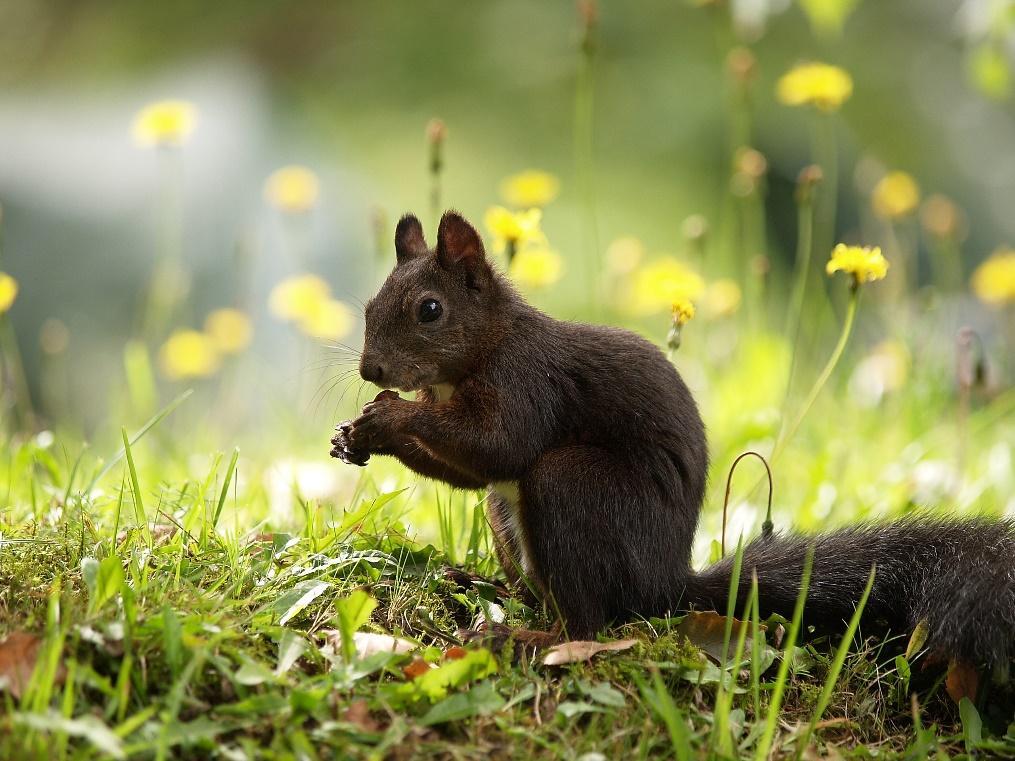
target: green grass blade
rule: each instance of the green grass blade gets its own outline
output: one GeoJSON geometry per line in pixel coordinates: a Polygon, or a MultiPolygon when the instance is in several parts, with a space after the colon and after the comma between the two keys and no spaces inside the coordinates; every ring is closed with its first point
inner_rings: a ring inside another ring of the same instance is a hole
{"type": "Polygon", "coordinates": [[[796,756],[800,758],[806,749],[811,735],[829,703],[832,692],[840,674],[851,643],[858,628],[861,616],[866,605],[874,583],[876,572],[876,567],[872,567],[865,589],[849,623],[835,655],[810,722],[804,734],[798,741],[796,756]]]}
{"type": "Polygon", "coordinates": [[[212,525],[213,530],[217,528],[218,522],[228,495],[228,490],[236,469],[240,450],[239,447],[235,447],[230,461],[228,466],[214,515],[212,525]]]}
{"type": "Polygon", "coordinates": [[[762,761],[768,758],[774,737],[780,713],[783,694],[788,680],[790,662],[793,657],[793,652],[802,623],[803,613],[813,563],[814,549],[813,544],[808,548],[804,563],[800,588],[796,602],[793,616],[787,636],[784,654],[778,673],[767,712],[764,731],[755,752],[755,759],[762,761]]]}
{"type": "MultiPolygon", "coordinates": [[[[178,396],[144,424],[129,440],[129,445],[134,445],[152,429],[177,408],[184,401],[192,395],[193,390],[189,389],[178,396]]],[[[90,493],[95,486],[126,454],[126,448],[121,448],[117,454],[94,476],[85,491],[90,493]]]]}
{"type": "Polygon", "coordinates": [[[131,482],[136,520],[140,526],[149,544],[151,544],[151,540],[150,531],[147,525],[146,515],[143,503],[139,482],[130,444],[125,426],[121,430],[126,459],[131,482]]]}

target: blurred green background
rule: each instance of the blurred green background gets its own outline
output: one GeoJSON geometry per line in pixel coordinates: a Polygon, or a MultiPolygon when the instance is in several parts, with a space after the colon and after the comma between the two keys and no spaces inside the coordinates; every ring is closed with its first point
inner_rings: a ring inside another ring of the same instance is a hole
{"type": "MultiPolygon", "coordinates": [[[[21,290],[9,315],[24,362],[36,425],[114,441],[120,424],[140,421],[190,384],[199,390],[184,419],[209,447],[227,448],[240,438],[257,451],[313,451],[328,468],[324,445],[333,422],[369,394],[349,378],[334,382],[338,360],[269,314],[269,293],[283,276],[315,272],[355,311],[391,263],[390,232],[400,213],[415,211],[433,236],[426,127],[434,116],[445,122],[441,201],[481,224],[503,177],[534,166],[560,178],[562,192],[542,216],[547,239],[565,260],[563,280],[527,294],[555,316],[621,323],[665,342],[669,313],[645,315],[602,297],[611,242],[634,235],[650,257],[664,251],[689,261],[709,279],[730,278],[749,294],[759,255],[770,269],[764,306],[733,325],[697,320],[687,327],[677,363],[702,401],[720,470],[746,445],[772,437],[791,353],[781,333],[797,238],[796,177],[814,158],[814,113],[778,103],[775,81],[798,61],[816,59],[839,65],[853,75],[854,95],[830,119],[838,156],[835,240],[904,249],[917,262],[905,303],[872,297],[828,405],[839,405],[856,364],[885,338],[901,339],[914,372],[906,401],[886,410],[879,394],[852,431],[822,428],[843,423],[820,413],[812,426],[834,461],[836,442],[851,448],[878,433],[893,456],[924,432],[945,440],[953,434],[920,415],[952,415],[956,330],[970,324],[989,355],[995,392],[1012,369],[1004,332],[1012,314],[978,303],[967,285],[974,267],[1015,236],[1015,106],[1009,96],[1015,3],[997,0],[806,0],[601,2],[586,55],[581,11],[571,2],[137,2],[6,0],[0,1],[0,268],[18,280],[21,290]],[[177,248],[187,289],[172,315],[172,327],[197,327],[216,307],[239,306],[254,320],[254,344],[215,379],[182,384],[159,376],[156,357],[164,332],[124,348],[140,335],[149,285],[166,245],[177,248]],[[919,183],[922,197],[943,193],[962,210],[956,238],[962,270],[942,279],[918,212],[895,224],[872,215],[869,194],[887,170],[905,170],[919,183]],[[196,106],[197,126],[166,167],[164,152],[135,144],[130,123],[148,102],[180,98],[196,106]],[[768,160],[760,199],[765,238],[748,240],[738,228],[743,211],[731,194],[735,151],[743,142],[768,160]],[[288,163],[310,167],[321,183],[315,208],[293,220],[265,203],[262,185],[273,171],[288,163]],[[729,54],[738,47],[750,50],[757,69],[743,92],[729,71],[729,54]],[[689,230],[704,220],[704,242],[687,239],[689,230]],[[899,415],[897,430],[880,430],[885,415],[899,415]],[[49,325],[49,352],[39,344],[49,325]]],[[[811,285],[833,298],[807,301],[802,390],[827,356],[840,325],[844,285],[819,275],[811,285]]],[[[990,449],[1011,431],[1008,405],[982,446],[1010,468],[1011,448],[990,449]]],[[[811,460],[805,486],[813,503],[829,475],[811,460]]],[[[820,273],[829,251],[815,250],[813,272],[820,273]]],[[[359,326],[343,341],[358,346],[359,326]]]]}

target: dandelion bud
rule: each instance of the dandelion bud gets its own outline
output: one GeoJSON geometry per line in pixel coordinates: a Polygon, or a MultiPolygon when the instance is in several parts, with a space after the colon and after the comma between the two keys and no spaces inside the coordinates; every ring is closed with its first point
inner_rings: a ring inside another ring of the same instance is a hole
{"type": "Polygon", "coordinates": [[[578,16],[582,27],[582,49],[586,55],[590,55],[594,49],[595,41],[594,31],[598,23],[598,6],[596,0],[578,0],[577,5],[578,16]]]}
{"type": "Polygon", "coordinates": [[[742,147],[737,152],[735,159],[736,170],[743,173],[754,180],[759,180],[767,173],[767,160],[762,153],[753,148],[747,147],[742,147]]]}
{"type": "Polygon", "coordinates": [[[442,165],[443,144],[447,135],[447,131],[445,123],[439,118],[432,118],[428,123],[426,129],[426,135],[430,150],[430,161],[431,171],[438,172],[442,165]]]}
{"type": "Polygon", "coordinates": [[[752,195],[758,191],[761,182],[767,171],[767,161],[763,154],[755,149],[748,147],[741,147],[736,153],[734,159],[734,173],[731,183],[732,192],[739,197],[746,197],[752,195]]]}
{"type": "Polygon", "coordinates": [[[956,380],[959,387],[964,390],[983,387],[986,382],[987,371],[985,355],[980,337],[973,329],[967,326],[960,329],[956,336],[956,380]],[[977,346],[974,351],[974,342],[977,346]]]}
{"type": "Polygon", "coordinates": [[[763,280],[769,275],[771,268],[771,261],[767,256],[760,254],[753,257],[750,263],[752,274],[756,277],[763,280]]]}
{"type": "Polygon", "coordinates": [[[68,349],[70,341],[70,331],[64,322],[55,318],[50,318],[44,321],[40,329],[39,341],[43,352],[51,356],[61,354],[68,349]]]}
{"type": "Polygon", "coordinates": [[[922,225],[927,234],[934,238],[941,240],[958,240],[964,236],[965,216],[961,209],[945,195],[935,194],[928,197],[923,203],[920,216],[922,225]]]}
{"type": "Polygon", "coordinates": [[[798,204],[806,204],[812,202],[816,187],[824,180],[822,168],[816,164],[811,164],[804,167],[800,172],[797,179],[796,194],[796,199],[798,204]]]}
{"type": "Polygon", "coordinates": [[[727,70],[735,83],[746,88],[755,78],[757,71],[757,59],[750,49],[741,46],[731,50],[726,60],[727,70]]]}

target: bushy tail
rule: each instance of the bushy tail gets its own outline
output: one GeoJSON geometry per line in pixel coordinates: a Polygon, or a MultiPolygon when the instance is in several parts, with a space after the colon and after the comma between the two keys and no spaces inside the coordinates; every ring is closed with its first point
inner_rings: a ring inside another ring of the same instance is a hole
{"type": "MultiPolygon", "coordinates": [[[[851,618],[865,587],[872,566],[877,566],[875,582],[863,616],[865,621],[882,620],[896,633],[909,634],[919,622],[926,621],[929,634],[926,647],[947,657],[959,656],[979,665],[995,666],[1006,662],[1015,655],[1015,522],[990,519],[946,520],[917,516],[893,523],[867,524],[819,535],[778,535],[753,541],[745,548],[738,597],[738,616],[750,592],[752,568],[757,572],[762,615],[775,612],[791,618],[798,593],[807,547],[813,543],[815,550],[804,615],[807,622],[827,629],[851,618]]],[[[688,579],[682,604],[725,611],[733,565],[733,554],[688,579]]]]}

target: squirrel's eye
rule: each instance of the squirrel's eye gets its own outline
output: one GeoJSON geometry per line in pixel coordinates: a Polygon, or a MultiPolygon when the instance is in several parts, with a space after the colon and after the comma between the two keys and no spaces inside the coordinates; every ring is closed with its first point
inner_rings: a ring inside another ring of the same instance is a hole
{"type": "Polygon", "coordinates": [[[440,317],[442,313],[442,305],[436,299],[427,299],[420,303],[418,317],[419,321],[423,323],[434,321],[440,317]]]}

